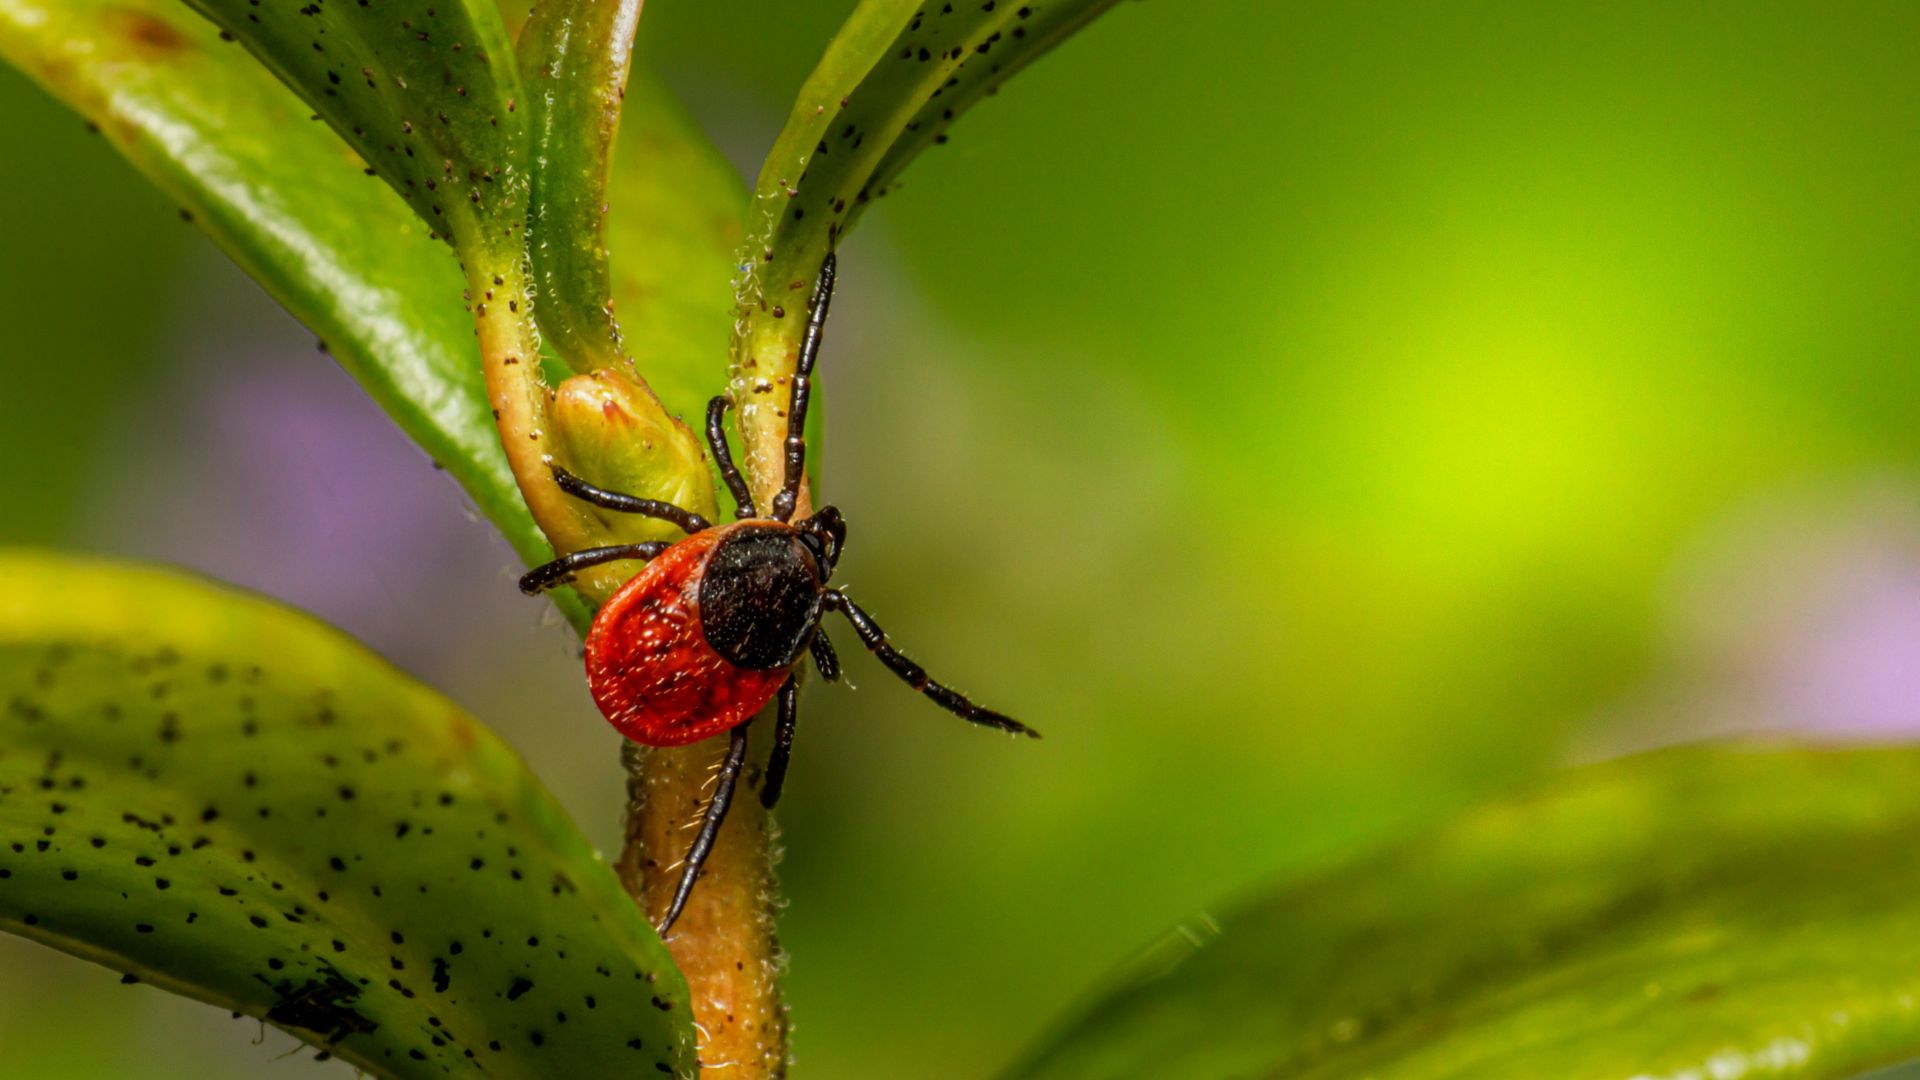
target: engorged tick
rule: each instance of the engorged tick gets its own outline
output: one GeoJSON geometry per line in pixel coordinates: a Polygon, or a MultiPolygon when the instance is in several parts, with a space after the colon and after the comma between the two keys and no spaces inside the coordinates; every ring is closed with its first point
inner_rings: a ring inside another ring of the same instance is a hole
{"type": "Polygon", "coordinates": [[[889,670],[941,707],[973,723],[1038,738],[1038,733],[938,682],[891,645],[881,628],[841,590],[827,586],[845,541],[845,522],[832,505],[792,523],[804,471],[804,428],[813,370],[832,293],[835,265],[829,254],[817,281],[792,384],[782,486],[764,518],[730,455],[722,424],[731,400],[719,395],[708,402],[706,437],[737,507],[737,522],[718,526],[677,505],[597,488],[555,465],[555,481],[569,494],[603,508],[654,517],[677,525],[688,534],[684,539],[614,545],[571,552],[530,571],[518,583],[530,595],[569,581],[581,569],[621,560],[644,560],[648,564],[600,607],[587,636],[585,658],[589,688],[603,715],[627,738],[647,746],[681,747],[730,730],[730,746],[671,903],[657,927],[663,936],[681,913],[717,837],[745,760],[749,720],[778,694],[775,740],[760,797],[772,809],[782,790],[797,722],[796,664],[809,653],[823,679],[838,680],[838,660],[820,622],[828,611],[843,614],[863,643],[889,670]]]}

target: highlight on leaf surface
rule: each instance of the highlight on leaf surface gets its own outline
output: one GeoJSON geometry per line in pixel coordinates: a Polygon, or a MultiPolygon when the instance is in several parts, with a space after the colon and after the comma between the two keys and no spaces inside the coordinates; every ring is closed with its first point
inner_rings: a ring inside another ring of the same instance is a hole
{"type": "Polygon", "coordinates": [[[449,235],[461,258],[486,384],[486,401],[519,491],[533,519],[552,544],[569,549],[592,544],[545,467],[546,390],[540,376],[540,345],[526,260],[528,199],[527,146],[518,67],[500,11],[490,0],[457,0],[416,10],[369,4],[260,5],[256,0],[188,0],[256,55],[311,106],[435,229],[449,235]]]}
{"type": "MultiPolygon", "coordinates": [[[[319,337],[323,347],[463,489],[529,564],[547,558],[549,550],[518,492],[493,427],[473,341],[471,320],[458,303],[464,281],[454,256],[387,185],[363,175],[363,162],[327,126],[310,121],[311,109],[252,57],[177,0],[0,0],[0,53],[95,125],[129,161],[192,215],[192,220],[319,337]]],[[[555,602],[578,609],[572,594],[559,593],[555,602]]]]}
{"type": "Polygon", "coordinates": [[[273,1023],[381,1077],[693,1074],[693,1033],[687,992],[666,951],[613,875],[510,749],[453,705],[332,629],[263,599],[159,570],[17,551],[0,557],[0,926],[162,987],[273,1023]]]}
{"type": "Polygon", "coordinates": [[[947,129],[960,114],[1030,62],[1114,5],[1115,0],[1037,0],[1031,3],[924,4],[914,0],[863,0],[838,32],[801,91],[755,185],[746,265],[735,282],[740,316],[734,330],[732,389],[754,475],[775,475],[785,423],[779,415],[805,324],[807,294],[828,251],[922,149],[946,140],[947,129]]]}
{"type": "Polygon", "coordinates": [[[1169,939],[1008,1075],[1036,1080],[1266,1076],[1384,1080],[1753,1076],[1839,1079],[1920,1056],[1920,766],[1920,750],[1798,750],[1705,746],[1664,751],[1576,770],[1531,793],[1473,811],[1443,828],[1320,879],[1292,886],[1169,939]]]}

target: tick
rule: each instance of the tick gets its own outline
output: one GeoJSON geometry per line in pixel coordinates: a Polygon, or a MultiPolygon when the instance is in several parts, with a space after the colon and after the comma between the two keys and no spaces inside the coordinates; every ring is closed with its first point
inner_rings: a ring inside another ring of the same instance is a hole
{"type": "Polygon", "coordinates": [[[844,519],[832,505],[793,522],[805,461],[804,427],[813,372],[831,297],[836,263],[829,254],[812,294],[809,317],[792,382],[782,488],[763,517],[730,455],[722,424],[730,399],[718,395],[708,403],[705,435],[737,507],[736,523],[719,525],[676,505],[598,488],[555,466],[556,482],[569,494],[600,507],[669,521],[688,534],[684,539],[605,546],[573,552],[533,569],[520,579],[520,589],[531,595],[571,580],[578,570],[614,561],[643,560],[647,564],[599,609],[586,638],[585,667],[592,696],[605,717],[624,737],[649,746],[678,747],[730,731],[729,748],[670,905],[657,928],[664,935],[682,912],[726,817],[745,758],[749,722],[768,701],[778,697],[775,737],[760,795],[769,810],[781,796],[798,718],[795,667],[809,653],[822,678],[836,682],[840,666],[821,622],[830,611],[844,615],[861,641],[890,671],[942,708],[976,724],[1038,738],[1037,732],[930,678],[924,669],[894,648],[882,629],[840,589],[828,586],[847,534],[844,519]]]}

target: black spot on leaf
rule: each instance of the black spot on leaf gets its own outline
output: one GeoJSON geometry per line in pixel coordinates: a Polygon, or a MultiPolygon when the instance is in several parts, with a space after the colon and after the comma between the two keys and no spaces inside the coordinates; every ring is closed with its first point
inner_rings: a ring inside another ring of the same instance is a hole
{"type": "Polygon", "coordinates": [[[275,986],[276,1000],[264,1017],[268,1022],[321,1034],[326,1042],[334,1042],[348,1035],[369,1033],[377,1029],[379,1025],[352,1007],[361,993],[360,989],[331,966],[322,965],[321,977],[296,984],[288,982],[275,986]]]}

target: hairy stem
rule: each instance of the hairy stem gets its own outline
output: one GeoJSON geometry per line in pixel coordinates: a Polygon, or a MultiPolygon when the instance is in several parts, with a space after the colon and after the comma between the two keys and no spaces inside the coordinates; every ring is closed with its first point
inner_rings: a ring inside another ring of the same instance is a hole
{"type": "MultiPolygon", "coordinates": [[[[787,1016],[778,981],[785,962],[774,931],[778,900],[773,871],[776,829],[756,797],[762,778],[758,767],[750,766],[701,878],[666,942],[688,984],[700,1037],[699,1054],[704,1068],[734,1080],[784,1077],[787,1059],[787,1016]]],[[[624,848],[616,869],[629,892],[654,917],[663,912],[679,878],[679,864],[709,797],[726,739],[712,739],[684,748],[648,748],[628,743],[622,756],[628,772],[629,807],[624,848]]],[[[764,761],[770,743],[771,723],[757,720],[749,761],[764,761]]]]}
{"type": "MultiPolygon", "coordinates": [[[[772,705],[757,716],[742,785],[696,888],[666,942],[689,986],[700,1034],[700,1057],[706,1070],[725,1070],[729,1080],[773,1080],[787,1074],[787,1014],[778,981],[786,963],[775,932],[779,900],[774,873],[777,829],[757,798],[773,733],[772,705]]],[[[678,881],[681,861],[708,800],[727,740],[715,738],[692,746],[672,748],[625,747],[629,802],[625,842],[617,869],[629,892],[656,919],[664,911],[678,881]]],[[[763,475],[755,473],[749,480],[771,493],[763,475]]],[[[800,514],[808,513],[803,490],[800,514]]]]}
{"type": "MultiPolygon", "coordinates": [[[[774,931],[773,828],[756,795],[762,775],[751,767],[696,889],[666,942],[691,990],[703,1067],[736,1080],[776,1079],[787,1071],[786,1012],[777,981],[784,962],[774,931]]],[[[538,374],[538,341],[520,267],[494,267],[469,276],[491,403],[509,462],[536,521],[560,554],[607,541],[554,482],[548,462],[548,391],[538,374]]],[[[618,870],[629,893],[653,921],[659,919],[678,880],[680,864],[711,791],[714,769],[727,744],[722,738],[686,747],[649,749],[630,744],[625,747],[630,804],[618,870]]],[[[617,567],[582,574],[574,588],[597,607],[621,585],[617,567]]],[[[758,721],[752,761],[765,761],[772,724],[758,721]]]]}
{"type": "MultiPolygon", "coordinates": [[[[773,731],[772,705],[756,717],[743,784],[694,893],[666,942],[689,985],[701,1034],[700,1057],[706,1070],[727,1070],[729,1080],[785,1077],[787,1070],[787,1014],[778,981],[786,963],[775,933],[779,900],[775,876],[777,829],[757,798],[773,731]]],[[[693,746],[677,748],[626,747],[629,807],[625,844],[618,869],[627,888],[650,914],[663,912],[678,880],[680,860],[698,824],[726,748],[725,740],[713,739],[693,746]]],[[[744,450],[743,471],[763,512],[783,483],[788,397],[798,349],[793,342],[763,341],[764,363],[750,358],[745,367],[759,369],[757,380],[737,369],[733,386],[744,450]]],[[[809,492],[803,482],[795,519],[811,513],[809,492]]]]}
{"type": "MultiPolygon", "coordinates": [[[[666,941],[690,987],[701,1036],[700,1056],[706,1070],[725,1070],[729,1080],[761,1080],[786,1076],[787,1016],[778,981],[785,962],[776,937],[775,827],[757,799],[773,729],[771,706],[756,719],[741,796],[737,797],[692,898],[666,941]]],[[[624,846],[618,868],[628,890],[653,916],[663,912],[678,880],[681,861],[709,797],[726,740],[714,739],[685,748],[625,748],[630,802],[624,846]]],[[[782,483],[784,460],[779,450],[786,433],[786,408],[770,404],[771,389],[751,397],[739,392],[736,378],[736,401],[740,401],[745,473],[761,507],[767,507],[782,483]]],[[[775,347],[785,370],[769,379],[769,386],[788,388],[796,352],[775,347]]],[[[811,509],[804,485],[796,513],[803,518],[811,509]]]]}
{"type": "MultiPolygon", "coordinates": [[[[792,377],[797,365],[800,327],[805,319],[804,304],[796,315],[782,323],[770,325],[766,320],[746,320],[736,329],[735,360],[730,387],[737,414],[742,443],[741,467],[759,507],[767,508],[784,482],[784,443],[788,428],[788,408],[792,393],[792,377]]],[[[800,503],[796,510],[795,521],[809,515],[807,486],[803,480],[800,503]]]]}
{"type": "MultiPolygon", "coordinates": [[[[490,403],[500,439],[520,491],[534,519],[557,555],[624,539],[609,533],[591,511],[559,487],[552,472],[560,446],[551,413],[555,392],[544,383],[539,362],[540,338],[534,319],[526,269],[520,262],[488,265],[469,273],[468,297],[475,316],[490,403]]],[[[632,564],[611,564],[581,571],[572,586],[589,608],[596,608],[624,583],[623,573],[632,573],[632,564]]],[[[585,633],[585,616],[574,608],[576,630],[585,633]]]]}
{"type": "MultiPolygon", "coordinates": [[[[548,408],[551,395],[540,374],[539,337],[534,321],[525,270],[518,260],[470,261],[467,298],[474,313],[488,397],[501,443],[522,495],[533,517],[558,554],[589,546],[595,541],[593,524],[554,481],[550,463],[548,408]]],[[[618,584],[603,568],[581,574],[580,593],[592,605],[604,600],[618,584]]]]}

